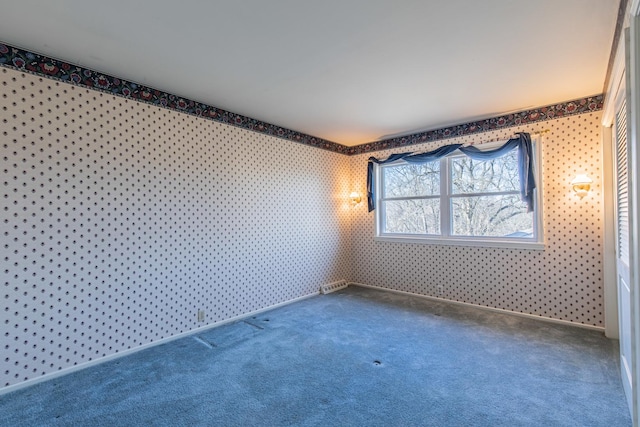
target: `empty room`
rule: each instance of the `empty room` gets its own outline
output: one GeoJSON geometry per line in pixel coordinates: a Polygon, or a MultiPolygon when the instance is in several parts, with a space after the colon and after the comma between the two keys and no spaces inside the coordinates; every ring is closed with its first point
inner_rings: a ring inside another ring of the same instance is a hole
{"type": "Polygon", "coordinates": [[[2,242],[0,249],[0,426],[637,426],[640,403],[640,185],[640,0],[466,0],[428,1],[398,0],[186,2],[154,1],[0,0],[0,226],[2,242]]]}

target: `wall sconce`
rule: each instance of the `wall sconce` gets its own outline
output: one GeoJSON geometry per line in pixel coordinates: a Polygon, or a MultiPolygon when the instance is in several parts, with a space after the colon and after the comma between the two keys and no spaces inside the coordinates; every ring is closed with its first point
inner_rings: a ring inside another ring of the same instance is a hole
{"type": "Polygon", "coordinates": [[[355,191],[349,195],[349,200],[351,205],[355,207],[355,206],[361,202],[361,194],[355,191]]]}
{"type": "Polygon", "coordinates": [[[591,185],[594,182],[585,174],[578,174],[571,182],[572,187],[577,196],[582,199],[590,191],[591,185]]]}

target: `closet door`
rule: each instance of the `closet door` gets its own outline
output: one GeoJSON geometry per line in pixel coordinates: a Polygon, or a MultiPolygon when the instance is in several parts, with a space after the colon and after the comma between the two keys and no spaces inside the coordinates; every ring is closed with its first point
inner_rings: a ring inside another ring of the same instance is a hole
{"type": "Polygon", "coordinates": [[[630,408],[632,399],[632,369],[631,312],[630,250],[629,193],[629,157],[627,139],[627,111],[626,100],[623,92],[616,110],[614,126],[613,150],[615,158],[616,206],[615,212],[616,218],[616,259],[620,345],[621,371],[624,388],[630,408]]]}

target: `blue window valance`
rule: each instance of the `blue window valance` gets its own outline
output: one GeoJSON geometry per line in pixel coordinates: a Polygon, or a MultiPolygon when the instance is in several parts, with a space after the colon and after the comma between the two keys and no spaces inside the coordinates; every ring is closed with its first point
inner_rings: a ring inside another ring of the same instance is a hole
{"type": "Polygon", "coordinates": [[[518,167],[521,199],[527,204],[527,211],[532,213],[534,206],[534,198],[533,193],[536,186],[533,167],[531,138],[528,133],[520,132],[516,138],[509,139],[503,146],[489,150],[482,150],[474,146],[465,147],[461,144],[455,144],[444,146],[432,151],[424,153],[412,153],[412,152],[393,154],[386,159],[380,160],[371,156],[368,161],[367,178],[367,189],[368,207],[369,213],[375,209],[375,183],[373,179],[373,163],[382,164],[389,163],[399,160],[403,160],[409,163],[425,163],[438,160],[458,150],[472,159],[482,161],[494,159],[505,155],[513,149],[518,149],[518,167]]]}

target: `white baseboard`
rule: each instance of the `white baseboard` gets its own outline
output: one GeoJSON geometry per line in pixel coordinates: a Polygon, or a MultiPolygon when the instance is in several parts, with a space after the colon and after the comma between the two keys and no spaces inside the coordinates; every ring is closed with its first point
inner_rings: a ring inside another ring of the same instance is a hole
{"type": "Polygon", "coordinates": [[[596,326],[583,324],[557,319],[541,316],[518,312],[497,308],[456,301],[430,296],[392,289],[383,287],[352,282],[349,282],[350,285],[373,289],[407,296],[416,297],[441,302],[475,308],[505,314],[541,321],[586,329],[604,332],[604,328],[596,326]]]}
{"type": "Polygon", "coordinates": [[[204,331],[242,320],[256,315],[319,295],[319,291],[309,294],[251,312],[200,327],[136,347],[112,354],[50,373],[15,384],[0,389],[0,396],[12,392],[66,375],[119,358],[130,355],[143,350],[179,339],[200,333],[204,331]]]}
{"type": "Polygon", "coordinates": [[[342,280],[335,282],[320,286],[320,293],[322,294],[326,294],[331,293],[345,288],[349,285],[348,284],[345,280],[342,280]]]}

